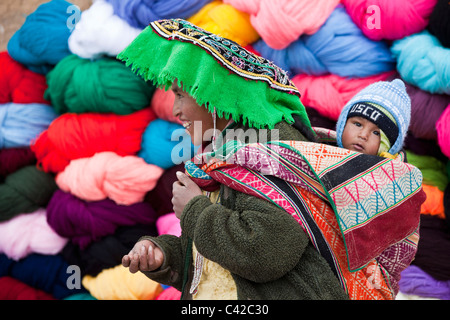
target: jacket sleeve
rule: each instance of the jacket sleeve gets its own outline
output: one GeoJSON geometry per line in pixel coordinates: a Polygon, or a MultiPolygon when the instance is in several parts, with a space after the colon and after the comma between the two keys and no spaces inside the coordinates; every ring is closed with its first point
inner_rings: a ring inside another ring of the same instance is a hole
{"type": "Polygon", "coordinates": [[[296,266],[308,244],[309,239],[296,220],[282,209],[268,201],[264,200],[238,192],[234,192],[233,205],[212,204],[207,196],[197,196],[188,203],[183,211],[180,221],[182,229],[194,242],[199,252],[207,258],[219,264],[231,272],[249,280],[262,283],[280,278],[296,266]]]}
{"type": "Polygon", "coordinates": [[[140,238],[139,241],[145,239],[153,242],[164,252],[164,261],[160,268],[151,272],[143,272],[146,276],[155,281],[164,284],[172,286],[181,291],[182,290],[184,266],[184,258],[182,244],[180,238],[172,235],[161,235],[157,237],[145,236],[140,238]]]}

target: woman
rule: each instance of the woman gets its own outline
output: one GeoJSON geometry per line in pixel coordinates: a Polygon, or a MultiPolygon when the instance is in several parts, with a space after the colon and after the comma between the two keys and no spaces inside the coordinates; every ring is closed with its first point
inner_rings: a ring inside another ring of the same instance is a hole
{"type": "MultiPolygon", "coordinates": [[[[129,254],[123,257],[123,265],[130,268],[131,272],[141,271],[154,280],[181,290],[184,299],[348,299],[346,294],[326,262],[314,248],[303,230],[295,220],[282,209],[266,201],[234,190],[223,185],[217,190],[209,192],[203,190],[184,173],[178,173],[178,180],[173,187],[173,208],[180,220],[182,231],[181,237],[166,235],[141,239],[129,254]]],[[[227,131],[233,140],[245,143],[255,139],[272,141],[272,134],[276,134],[278,139],[306,141],[314,137],[305,111],[300,101],[298,92],[283,71],[267,61],[245,50],[229,40],[220,38],[182,20],[163,20],[152,24],[118,57],[128,62],[136,72],[166,88],[170,86],[176,97],[172,112],[182,121],[194,145],[203,145],[203,151],[216,149],[227,131]],[[145,48],[138,44],[145,43],[145,48]]]]}

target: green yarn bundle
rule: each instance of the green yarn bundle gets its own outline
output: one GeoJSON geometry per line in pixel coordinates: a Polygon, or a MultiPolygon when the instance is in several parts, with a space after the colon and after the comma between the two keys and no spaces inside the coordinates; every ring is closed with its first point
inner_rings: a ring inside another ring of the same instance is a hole
{"type": "Polygon", "coordinates": [[[429,185],[436,186],[439,190],[444,191],[449,182],[449,179],[447,175],[447,171],[446,164],[441,161],[433,156],[423,155],[419,155],[412,152],[408,150],[406,150],[407,159],[408,163],[412,164],[422,171],[423,179],[423,183],[429,185]]]}
{"type": "Polygon", "coordinates": [[[48,87],[44,95],[45,99],[51,102],[56,112],[60,114],[69,112],[74,113],[96,112],[101,113],[111,112],[120,115],[127,115],[149,106],[156,87],[146,82],[134,73],[121,62],[115,59],[106,57],[101,59],[95,60],[82,59],[76,55],[69,55],[58,63],[46,76],[48,87]]]}
{"type": "Polygon", "coordinates": [[[0,221],[6,221],[17,215],[24,213],[31,213],[42,207],[46,207],[53,194],[58,188],[55,182],[55,177],[40,170],[36,166],[32,165],[22,168],[8,175],[0,186],[0,221]]]}

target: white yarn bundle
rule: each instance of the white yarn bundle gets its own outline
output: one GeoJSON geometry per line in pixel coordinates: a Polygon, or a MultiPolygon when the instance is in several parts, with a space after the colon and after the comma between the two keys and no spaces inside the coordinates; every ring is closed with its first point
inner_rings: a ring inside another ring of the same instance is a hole
{"type": "Polygon", "coordinates": [[[112,56],[114,57],[133,41],[142,30],[137,28],[131,27],[125,20],[114,14],[113,6],[108,2],[101,0],[95,0],[91,7],[81,13],[81,17],[69,38],[68,43],[70,51],[82,58],[89,59],[96,59],[105,56],[112,56]]]}

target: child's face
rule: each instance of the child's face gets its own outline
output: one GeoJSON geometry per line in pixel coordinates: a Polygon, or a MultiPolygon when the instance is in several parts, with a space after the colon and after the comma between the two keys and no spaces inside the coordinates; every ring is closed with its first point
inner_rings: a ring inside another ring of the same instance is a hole
{"type": "MultiPolygon", "coordinates": [[[[173,115],[181,120],[183,126],[190,136],[193,144],[197,146],[202,145],[203,142],[207,141],[211,141],[214,126],[212,114],[208,112],[207,108],[198,105],[195,99],[181,89],[175,80],[171,88],[175,95],[175,99],[173,107],[173,115]]],[[[228,121],[223,119],[217,118],[216,125],[216,129],[220,131],[224,129],[228,121]]]]}
{"type": "Polygon", "coordinates": [[[366,154],[377,155],[378,150],[380,145],[380,130],[377,125],[370,121],[364,118],[360,117],[350,117],[347,121],[343,131],[342,138],[342,143],[344,148],[366,154]]]}

